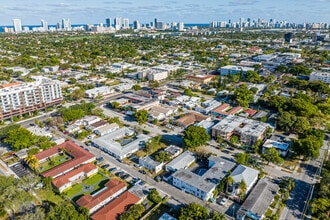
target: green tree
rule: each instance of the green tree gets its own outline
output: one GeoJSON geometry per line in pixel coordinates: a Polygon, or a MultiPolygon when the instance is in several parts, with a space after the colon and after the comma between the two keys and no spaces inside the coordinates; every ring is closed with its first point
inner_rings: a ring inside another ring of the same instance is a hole
{"type": "Polygon", "coordinates": [[[271,147],[271,148],[266,149],[263,154],[262,156],[268,161],[268,165],[271,162],[275,164],[281,164],[283,162],[283,158],[281,157],[279,153],[275,148],[271,147]]]}
{"type": "Polygon", "coordinates": [[[249,105],[249,103],[253,102],[254,98],[253,93],[252,91],[248,90],[248,88],[246,84],[244,84],[239,87],[240,88],[235,89],[234,94],[234,102],[235,102],[244,107],[248,107],[249,105]]]}
{"type": "Polygon", "coordinates": [[[76,88],[78,89],[73,90],[71,94],[70,93],[70,98],[73,100],[77,100],[83,98],[84,98],[85,94],[84,90],[80,88],[76,88]]]}
{"type": "Polygon", "coordinates": [[[36,135],[33,134],[28,130],[24,128],[20,127],[19,128],[8,131],[7,136],[4,140],[5,143],[10,144],[13,150],[14,151],[18,151],[22,149],[30,147],[36,143],[36,135]]]}
{"type": "Polygon", "coordinates": [[[196,203],[191,203],[186,206],[181,208],[179,218],[179,220],[204,220],[208,219],[208,212],[207,208],[203,207],[203,206],[196,203]]]}
{"type": "Polygon", "coordinates": [[[133,85],[132,89],[133,87],[133,90],[137,91],[141,90],[141,86],[137,84],[133,85]]]}
{"type": "Polygon", "coordinates": [[[147,122],[148,118],[148,114],[147,110],[138,110],[140,111],[136,111],[133,116],[134,116],[135,120],[140,124],[142,124],[146,122],[147,122]]]}
{"type": "Polygon", "coordinates": [[[153,202],[157,204],[161,202],[162,200],[161,195],[160,197],[159,192],[155,189],[151,189],[148,196],[148,199],[153,202]]]}
{"type": "Polygon", "coordinates": [[[131,206],[126,212],[121,215],[119,219],[122,220],[136,220],[140,219],[140,218],[145,210],[144,206],[140,204],[135,204],[131,206]]]}
{"type": "Polygon", "coordinates": [[[249,70],[250,71],[247,71],[244,77],[246,82],[255,83],[259,83],[261,80],[260,76],[257,72],[249,70]]]}
{"type": "Polygon", "coordinates": [[[242,181],[240,182],[238,187],[239,189],[239,194],[240,200],[243,200],[245,196],[247,190],[247,186],[244,180],[240,180],[242,181]]]}
{"type": "Polygon", "coordinates": [[[117,109],[121,108],[120,107],[120,104],[119,103],[114,101],[115,102],[111,102],[111,104],[110,104],[112,108],[117,109]]]}
{"type": "Polygon", "coordinates": [[[160,152],[155,156],[155,160],[159,162],[167,162],[171,160],[171,155],[167,152],[162,151],[160,152]]]}
{"type": "Polygon", "coordinates": [[[184,131],[184,135],[183,142],[185,147],[187,148],[191,148],[195,149],[195,148],[206,144],[206,143],[210,138],[210,137],[205,128],[198,126],[191,125],[184,131]]]}

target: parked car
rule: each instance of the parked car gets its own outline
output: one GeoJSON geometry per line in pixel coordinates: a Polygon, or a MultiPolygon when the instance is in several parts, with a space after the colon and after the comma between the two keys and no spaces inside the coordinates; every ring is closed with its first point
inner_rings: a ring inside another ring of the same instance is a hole
{"type": "Polygon", "coordinates": [[[118,170],[117,169],[117,167],[112,167],[111,169],[110,167],[108,171],[111,172],[118,170]]]}
{"type": "Polygon", "coordinates": [[[111,165],[107,164],[105,164],[100,167],[103,169],[105,169],[109,167],[111,165]]]}
{"type": "Polygon", "coordinates": [[[228,199],[226,198],[222,198],[220,202],[220,205],[224,205],[223,206],[227,203],[228,199]]]}
{"type": "Polygon", "coordinates": [[[144,170],[139,170],[140,173],[145,174],[146,174],[146,171],[144,170]]]}

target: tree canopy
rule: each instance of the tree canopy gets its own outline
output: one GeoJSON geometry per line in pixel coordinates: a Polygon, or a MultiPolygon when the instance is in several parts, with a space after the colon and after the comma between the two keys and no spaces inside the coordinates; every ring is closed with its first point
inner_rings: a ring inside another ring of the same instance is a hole
{"type": "Polygon", "coordinates": [[[140,124],[142,124],[146,122],[147,122],[148,118],[148,114],[147,110],[138,110],[140,111],[136,111],[133,116],[134,116],[135,120],[140,124]]]}
{"type": "Polygon", "coordinates": [[[210,138],[210,137],[205,128],[198,126],[191,125],[184,131],[184,135],[183,142],[185,147],[188,148],[195,148],[206,144],[206,143],[210,138]]]}
{"type": "Polygon", "coordinates": [[[18,151],[22,149],[31,147],[32,145],[36,144],[37,140],[37,136],[28,130],[22,127],[19,127],[19,128],[8,131],[7,136],[4,140],[5,143],[10,144],[13,150],[14,151],[18,151]]]}

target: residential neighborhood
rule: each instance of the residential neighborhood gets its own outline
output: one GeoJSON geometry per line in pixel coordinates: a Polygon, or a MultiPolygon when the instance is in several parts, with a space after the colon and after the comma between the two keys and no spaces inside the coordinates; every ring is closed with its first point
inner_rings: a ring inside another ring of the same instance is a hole
{"type": "Polygon", "coordinates": [[[0,196],[0,219],[64,219],[91,219],[95,220],[128,219],[254,219],[329,219],[329,176],[330,80],[329,29],[295,30],[288,43],[286,29],[253,28],[242,31],[232,28],[225,30],[214,27],[189,28],[185,31],[171,30],[151,30],[147,27],[136,32],[131,29],[120,30],[118,34],[77,31],[47,33],[0,33],[0,196]]]}

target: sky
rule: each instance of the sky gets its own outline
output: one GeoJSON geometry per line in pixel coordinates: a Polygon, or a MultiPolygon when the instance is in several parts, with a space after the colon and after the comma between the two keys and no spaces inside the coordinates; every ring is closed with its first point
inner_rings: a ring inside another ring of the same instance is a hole
{"type": "Polygon", "coordinates": [[[121,17],[130,19],[130,24],[134,20],[138,20],[142,23],[150,23],[155,17],[158,21],[171,22],[198,23],[208,23],[212,21],[238,21],[240,17],[245,19],[249,18],[253,19],[262,18],[268,20],[271,18],[282,21],[301,23],[306,22],[325,22],[330,23],[330,0],[115,0],[29,0],[0,0],[0,25],[12,25],[12,19],[17,18],[21,19],[23,25],[27,25],[40,24],[40,20],[44,19],[50,24],[55,24],[63,18],[69,18],[72,24],[90,24],[105,23],[105,18],[121,17]]]}

